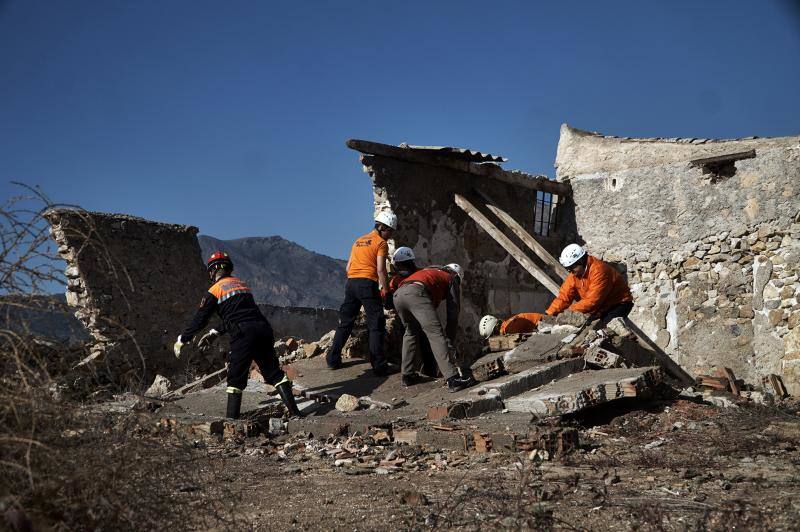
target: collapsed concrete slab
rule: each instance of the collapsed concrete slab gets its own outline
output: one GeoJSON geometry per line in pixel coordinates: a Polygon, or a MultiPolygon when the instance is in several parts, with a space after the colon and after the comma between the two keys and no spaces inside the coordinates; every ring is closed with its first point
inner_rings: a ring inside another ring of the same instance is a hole
{"type": "Polygon", "coordinates": [[[572,186],[576,231],[585,241],[590,253],[616,264],[626,272],[636,304],[630,318],[649,337],[692,374],[707,373],[717,366],[729,367],[748,382],[757,382],[772,373],[781,375],[791,394],[800,393],[800,240],[800,137],[738,139],[721,141],[705,139],[639,139],[612,137],[562,126],[556,161],[558,181],[572,186]]]}
{"type": "Polygon", "coordinates": [[[574,413],[587,408],[619,399],[630,398],[648,398],[653,396],[657,386],[663,381],[662,369],[655,367],[646,368],[614,369],[580,372],[538,389],[513,396],[505,401],[505,407],[511,412],[527,412],[539,415],[560,415],[574,413]]]}
{"type": "Polygon", "coordinates": [[[90,360],[94,369],[114,382],[138,385],[143,389],[151,383],[156,374],[167,376],[175,383],[190,375],[206,373],[222,366],[222,359],[217,352],[204,355],[189,346],[180,360],[176,360],[171,347],[192,314],[200,297],[208,288],[208,279],[203,267],[195,227],[155,222],[127,215],[90,212],[73,209],[54,209],[45,214],[51,225],[51,234],[59,246],[58,252],[66,262],[67,302],[75,311],[75,315],[89,330],[92,340],[90,360]]]}

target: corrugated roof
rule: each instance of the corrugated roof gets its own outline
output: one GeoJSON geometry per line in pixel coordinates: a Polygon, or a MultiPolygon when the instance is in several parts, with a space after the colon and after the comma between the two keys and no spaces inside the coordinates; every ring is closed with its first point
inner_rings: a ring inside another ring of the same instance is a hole
{"type": "Polygon", "coordinates": [[[440,146],[420,146],[410,145],[406,143],[401,143],[398,147],[439,156],[446,156],[453,159],[474,162],[494,162],[496,163],[507,162],[507,158],[464,148],[440,146]]]}

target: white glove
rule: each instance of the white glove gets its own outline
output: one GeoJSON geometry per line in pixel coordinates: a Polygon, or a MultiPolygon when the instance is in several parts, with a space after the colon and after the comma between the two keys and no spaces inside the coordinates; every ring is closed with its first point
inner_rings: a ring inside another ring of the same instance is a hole
{"type": "Polygon", "coordinates": [[[181,335],[179,335],[173,347],[174,353],[176,358],[180,358],[181,352],[182,346],[183,348],[184,343],[181,342],[181,335]]]}
{"type": "Polygon", "coordinates": [[[198,342],[198,349],[202,352],[204,352],[211,348],[212,345],[219,336],[220,334],[218,331],[212,328],[209,332],[202,336],[198,342]]]}

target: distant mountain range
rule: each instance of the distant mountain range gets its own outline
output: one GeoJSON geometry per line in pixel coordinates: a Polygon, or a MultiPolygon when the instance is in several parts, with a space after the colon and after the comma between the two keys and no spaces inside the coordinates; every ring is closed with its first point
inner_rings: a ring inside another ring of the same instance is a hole
{"type": "Polygon", "coordinates": [[[281,306],[296,306],[322,308],[338,308],[343,300],[344,292],[346,261],[332,258],[309,250],[279,236],[242,238],[231,240],[222,240],[201,234],[198,238],[204,258],[221,249],[229,253],[233,259],[236,273],[250,285],[258,302],[281,306]]]}

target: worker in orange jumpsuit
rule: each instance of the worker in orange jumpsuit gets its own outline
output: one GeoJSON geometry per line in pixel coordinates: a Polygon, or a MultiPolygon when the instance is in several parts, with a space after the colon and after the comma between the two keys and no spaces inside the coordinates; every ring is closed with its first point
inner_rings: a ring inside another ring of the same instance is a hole
{"type": "Polygon", "coordinates": [[[544,315],[540,313],[520,313],[512,316],[502,322],[496,317],[491,315],[487,315],[482,318],[479,323],[479,333],[483,338],[487,338],[493,335],[498,334],[504,335],[508,334],[525,333],[530,333],[536,330],[539,322],[544,315]]]}
{"type": "Polygon", "coordinates": [[[602,327],[614,318],[628,316],[633,307],[633,299],[626,281],[619,272],[607,263],[588,254],[584,248],[577,244],[570,244],[562,251],[559,261],[570,272],[561,287],[558,294],[545,313],[550,316],[555,316],[566,310],[582,313],[593,319],[600,318],[602,327]]]}
{"type": "MultiPolygon", "coordinates": [[[[627,282],[614,268],[607,263],[587,254],[584,248],[576,244],[570,244],[563,251],[559,259],[560,263],[569,270],[569,275],[562,285],[556,298],[544,313],[550,316],[555,316],[566,310],[582,313],[593,319],[599,318],[601,327],[615,318],[628,316],[633,306],[633,300],[627,282]]],[[[535,331],[543,315],[539,313],[521,313],[513,316],[502,322],[492,315],[485,315],[479,323],[479,334],[486,339],[494,334],[529,333],[535,331]]]]}

